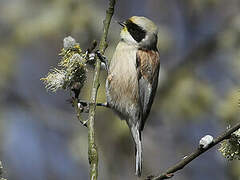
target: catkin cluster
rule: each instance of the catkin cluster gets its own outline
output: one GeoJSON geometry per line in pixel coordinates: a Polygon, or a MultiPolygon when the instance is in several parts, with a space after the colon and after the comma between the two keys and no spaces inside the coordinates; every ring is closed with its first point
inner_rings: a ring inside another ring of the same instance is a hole
{"type": "Polygon", "coordinates": [[[230,138],[225,140],[220,143],[220,147],[219,150],[222,154],[223,156],[229,160],[233,160],[236,159],[240,160],[240,129],[239,129],[233,133],[230,138]]]}
{"type": "Polygon", "coordinates": [[[60,89],[67,90],[72,90],[72,89],[77,83],[78,85],[79,92],[80,91],[84,84],[86,80],[86,53],[84,54],[81,49],[78,43],[77,44],[74,38],[70,37],[71,36],[64,38],[63,43],[64,48],[62,49],[60,53],[61,59],[58,65],[58,68],[54,68],[50,70],[46,77],[41,79],[44,83],[47,90],[49,90],[53,92],[55,92],[60,89]]]}

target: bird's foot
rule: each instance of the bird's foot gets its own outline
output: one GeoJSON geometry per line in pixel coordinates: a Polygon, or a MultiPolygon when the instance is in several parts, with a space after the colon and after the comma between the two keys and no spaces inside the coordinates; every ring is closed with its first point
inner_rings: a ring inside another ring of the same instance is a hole
{"type": "Polygon", "coordinates": [[[107,57],[102,54],[101,53],[98,49],[95,53],[96,53],[96,54],[100,60],[105,66],[107,73],[109,69],[109,65],[108,62],[109,62],[107,58],[105,58],[107,57]]]}
{"type": "Polygon", "coordinates": [[[97,103],[96,106],[100,106],[108,108],[109,106],[110,105],[106,102],[104,103],[97,103]]]}

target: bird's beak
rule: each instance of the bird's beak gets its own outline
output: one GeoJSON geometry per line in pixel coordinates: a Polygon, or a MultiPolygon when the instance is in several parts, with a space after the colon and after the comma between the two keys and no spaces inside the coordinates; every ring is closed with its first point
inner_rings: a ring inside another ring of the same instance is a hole
{"type": "Polygon", "coordinates": [[[117,23],[123,27],[126,25],[126,24],[127,23],[123,22],[118,21],[117,23]]]}

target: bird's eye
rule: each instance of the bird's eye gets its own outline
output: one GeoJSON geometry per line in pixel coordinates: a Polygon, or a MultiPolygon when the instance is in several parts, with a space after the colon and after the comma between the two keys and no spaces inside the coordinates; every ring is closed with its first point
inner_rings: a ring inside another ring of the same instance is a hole
{"type": "Polygon", "coordinates": [[[129,32],[134,39],[135,40],[138,42],[139,42],[143,39],[144,39],[146,35],[146,31],[136,24],[129,20],[126,21],[126,26],[129,32]]]}

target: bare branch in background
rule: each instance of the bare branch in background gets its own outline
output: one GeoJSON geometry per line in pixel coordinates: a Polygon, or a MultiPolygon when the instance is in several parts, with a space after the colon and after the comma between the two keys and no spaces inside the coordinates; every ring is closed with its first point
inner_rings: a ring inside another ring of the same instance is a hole
{"type": "Polygon", "coordinates": [[[157,176],[150,176],[145,179],[148,180],[161,180],[170,178],[174,176],[173,172],[174,173],[182,169],[188,164],[196,158],[205,152],[210,149],[214,146],[223,141],[230,138],[233,133],[237,131],[240,127],[240,122],[233,126],[233,127],[228,129],[219,136],[217,138],[213,139],[212,143],[205,147],[207,148],[199,147],[194,151],[194,152],[190,154],[173,166],[171,167],[163,173],[157,176]]]}

